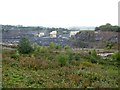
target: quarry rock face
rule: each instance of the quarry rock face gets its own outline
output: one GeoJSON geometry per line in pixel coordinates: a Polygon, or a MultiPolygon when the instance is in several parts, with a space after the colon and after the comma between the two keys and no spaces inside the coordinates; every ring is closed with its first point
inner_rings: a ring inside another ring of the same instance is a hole
{"type": "Polygon", "coordinates": [[[32,41],[30,42],[35,42],[41,45],[45,45],[46,46],[50,44],[50,42],[52,42],[60,44],[62,46],[68,45],[74,48],[93,48],[95,47],[100,48],[104,48],[107,44],[112,43],[117,43],[118,41],[118,33],[120,33],[120,32],[106,31],[96,31],[92,30],[91,32],[91,30],[85,31],[75,31],[77,32],[73,34],[75,35],[71,35],[71,32],[74,32],[66,29],[59,28],[61,29],[50,28],[52,29],[48,28],[36,27],[22,27],[22,26],[20,27],[7,25],[3,25],[2,28],[2,42],[4,43],[17,44],[21,38],[22,37],[26,36],[32,41]]]}

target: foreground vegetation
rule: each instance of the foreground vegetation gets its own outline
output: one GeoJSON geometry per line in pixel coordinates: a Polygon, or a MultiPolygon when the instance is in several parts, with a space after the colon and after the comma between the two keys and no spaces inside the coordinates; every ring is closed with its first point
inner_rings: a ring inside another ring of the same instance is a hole
{"type": "Polygon", "coordinates": [[[3,87],[6,88],[93,88],[91,87],[98,88],[114,88],[118,87],[119,80],[118,67],[118,60],[120,59],[119,55],[120,56],[119,52],[116,52],[111,56],[103,58],[103,57],[97,55],[98,52],[95,49],[86,51],[80,50],[77,52],[73,50],[68,46],[62,47],[58,45],[59,44],[55,45],[51,42],[50,46],[40,46],[36,44],[33,44],[28,50],[30,51],[29,53],[22,48],[24,52],[23,53],[19,52],[19,51],[21,47],[19,45],[19,48],[14,50],[6,49],[3,50],[3,87]],[[32,50],[33,51],[29,50],[31,48],[32,50]]]}

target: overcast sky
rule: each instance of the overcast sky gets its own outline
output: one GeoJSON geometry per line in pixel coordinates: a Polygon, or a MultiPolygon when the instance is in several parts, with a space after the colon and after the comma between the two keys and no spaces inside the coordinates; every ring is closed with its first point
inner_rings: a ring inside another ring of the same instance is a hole
{"type": "Polygon", "coordinates": [[[118,25],[118,1],[120,0],[0,0],[0,24],[20,25],[28,26],[32,25],[33,26],[38,26],[57,27],[64,27],[81,26],[97,26],[102,25],[107,23],[111,23],[113,25],[118,25]]]}

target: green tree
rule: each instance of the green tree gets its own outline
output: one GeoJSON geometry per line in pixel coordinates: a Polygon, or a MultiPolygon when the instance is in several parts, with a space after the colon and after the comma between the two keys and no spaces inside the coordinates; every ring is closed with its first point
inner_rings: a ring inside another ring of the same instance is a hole
{"type": "Polygon", "coordinates": [[[28,38],[24,37],[20,39],[22,40],[19,41],[18,47],[18,51],[23,54],[27,54],[31,53],[33,49],[32,48],[31,44],[28,38]]]}
{"type": "Polygon", "coordinates": [[[57,54],[57,59],[60,64],[61,67],[66,65],[68,63],[68,59],[69,59],[68,55],[62,54],[62,53],[58,55],[57,54]]]}
{"type": "Polygon", "coordinates": [[[118,26],[112,26],[111,24],[107,23],[106,25],[102,25],[98,27],[95,28],[95,31],[99,30],[104,31],[109,31],[120,32],[120,27],[118,26]]]}
{"type": "Polygon", "coordinates": [[[100,26],[100,30],[105,31],[111,31],[112,29],[112,25],[108,23],[106,25],[102,25],[100,26]]]}
{"type": "Polygon", "coordinates": [[[101,29],[99,27],[95,27],[95,31],[97,31],[101,29]]]}
{"type": "Polygon", "coordinates": [[[113,26],[112,29],[112,31],[120,32],[120,27],[118,26],[113,26]]]}

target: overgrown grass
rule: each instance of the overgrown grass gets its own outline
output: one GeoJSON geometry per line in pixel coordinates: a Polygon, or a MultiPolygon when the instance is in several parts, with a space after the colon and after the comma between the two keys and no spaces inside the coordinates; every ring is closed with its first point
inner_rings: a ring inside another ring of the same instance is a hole
{"type": "MultiPolygon", "coordinates": [[[[99,88],[97,87],[104,88],[112,88],[118,87],[118,81],[119,83],[118,77],[119,79],[118,69],[116,65],[112,64],[106,64],[112,59],[111,57],[107,58],[107,62],[101,57],[102,58],[97,57],[95,51],[91,52],[94,54],[89,54],[89,52],[85,53],[84,52],[84,51],[77,52],[77,53],[68,48],[69,49],[61,49],[56,51],[53,46],[53,51],[52,49],[48,49],[49,47],[36,46],[37,49],[32,52],[34,53],[26,54],[17,54],[19,53],[15,50],[3,50],[3,87],[6,88],[88,88],[92,87],[99,88]],[[95,61],[97,62],[91,62],[91,56],[93,56],[95,59],[99,59],[95,61]],[[101,60],[102,63],[101,64],[99,60],[101,60]]],[[[112,60],[113,62],[116,60],[112,60]]]]}

